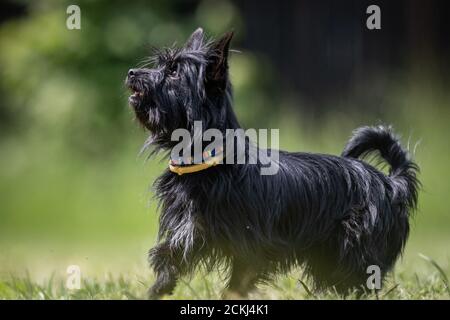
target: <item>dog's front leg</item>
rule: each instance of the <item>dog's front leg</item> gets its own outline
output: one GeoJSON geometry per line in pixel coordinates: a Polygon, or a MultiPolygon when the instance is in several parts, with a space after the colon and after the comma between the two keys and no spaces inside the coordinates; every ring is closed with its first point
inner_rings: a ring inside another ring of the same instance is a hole
{"type": "Polygon", "coordinates": [[[152,287],[148,291],[148,299],[157,299],[166,294],[171,294],[175,287],[178,279],[181,274],[181,254],[182,256],[181,250],[172,249],[167,242],[163,242],[150,250],[149,255],[149,261],[156,275],[156,280],[152,287]]]}

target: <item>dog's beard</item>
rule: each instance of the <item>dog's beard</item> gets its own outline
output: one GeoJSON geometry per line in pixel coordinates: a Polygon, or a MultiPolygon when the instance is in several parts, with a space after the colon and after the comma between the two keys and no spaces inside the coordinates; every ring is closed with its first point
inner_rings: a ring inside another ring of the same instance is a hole
{"type": "Polygon", "coordinates": [[[128,100],[130,105],[135,108],[137,108],[141,105],[142,105],[144,93],[139,91],[133,91],[133,93],[129,96],[128,100]]]}
{"type": "Polygon", "coordinates": [[[128,78],[125,83],[131,93],[128,98],[128,102],[130,106],[133,110],[138,121],[143,127],[154,133],[158,128],[157,124],[160,117],[157,116],[156,112],[152,112],[152,106],[156,105],[151,101],[151,95],[148,89],[151,86],[145,82],[144,79],[133,77],[132,79],[128,78]]]}
{"type": "Polygon", "coordinates": [[[134,76],[132,77],[127,77],[125,84],[131,92],[131,94],[128,99],[129,105],[135,108],[136,108],[140,107],[146,99],[148,95],[148,93],[144,85],[142,80],[134,76]]]}

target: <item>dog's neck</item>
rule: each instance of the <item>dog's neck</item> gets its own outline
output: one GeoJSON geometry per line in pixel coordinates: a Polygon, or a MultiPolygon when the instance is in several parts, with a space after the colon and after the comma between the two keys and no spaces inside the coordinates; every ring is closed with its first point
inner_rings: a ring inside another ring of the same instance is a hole
{"type": "MultiPolygon", "coordinates": [[[[226,136],[228,128],[233,130],[241,128],[233,109],[232,102],[233,100],[231,90],[231,85],[226,89],[226,93],[218,97],[211,99],[207,99],[207,105],[203,107],[214,110],[219,106],[220,113],[219,117],[209,124],[207,124],[207,128],[203,128],[203,130],[210,129],[218,129],[226,136]]],[[[217,150],[210,150],[211,154],[207,155],[205,160],[201,163],[192,163],[192,156],[187,159],[176,158],[174,159],[171,157],[169,161],[169,170],[179,175],[201,171],[205,170],[218,164],[223,162],[225,155],[225,150],[223,146],[217,150]]],[[[204,154],[209,152],[205,151],[204,154]]]]}
{"type": "Polygon", "coordinates": [[[216,98],[208,99],[208,102],[219,106],[220,114],[219,121],[215,124],[216,128],[224,132],[228,129],[236,129],[241,128],[238,120],[233,108],[233,97],[231,85],[228,81],[227,87],[224,94],[216,98]]]}

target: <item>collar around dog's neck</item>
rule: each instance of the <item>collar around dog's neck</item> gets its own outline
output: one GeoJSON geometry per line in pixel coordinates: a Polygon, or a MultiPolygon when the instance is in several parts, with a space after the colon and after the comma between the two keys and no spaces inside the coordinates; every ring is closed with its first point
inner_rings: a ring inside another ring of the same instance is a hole
{"type": "Polygon", "coordinates": [[[205,159],[203,163],[197,164],[184,164],[187,163],[192,163],[192,156],[186,162],[181,158],[177,160],[171,158],[169,161],[169,170],[180,175],[188,173],[192,173],[204,170],[216,165],[222,163],[223,158],[223,150],[221,147],[217,152],[213,149],[209,151],[205,151],[203,154],[204,159],[205,159]]]}

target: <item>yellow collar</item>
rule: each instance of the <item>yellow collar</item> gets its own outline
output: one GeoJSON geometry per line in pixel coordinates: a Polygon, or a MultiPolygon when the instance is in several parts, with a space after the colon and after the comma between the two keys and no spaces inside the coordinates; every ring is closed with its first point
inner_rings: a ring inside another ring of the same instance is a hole
{"type": "Polygon", "coordinates": [[[169,170],[180,175],[188,173],[192,173],[204,170],[221,163],[223,159],[223,155],[221,153],[221,155],[214,157],[209,158],[208,160],[203,163],[198,164],[186,165],[174,165],[173,161],[169,159],[169,170]]]}

